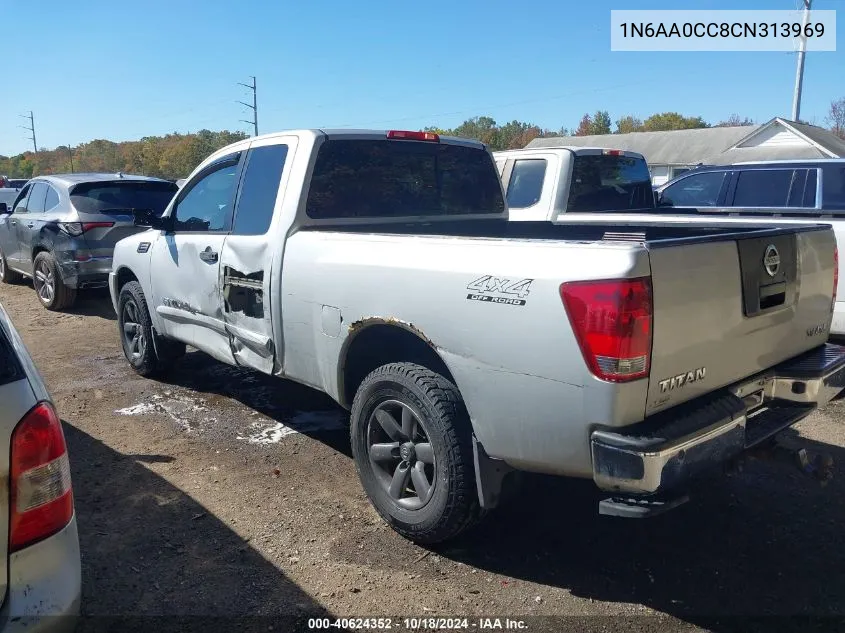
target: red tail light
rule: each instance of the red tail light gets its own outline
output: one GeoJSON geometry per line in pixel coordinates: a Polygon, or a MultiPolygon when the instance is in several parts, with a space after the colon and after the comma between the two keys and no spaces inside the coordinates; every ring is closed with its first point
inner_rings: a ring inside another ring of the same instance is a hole
{"type": "Polygon", "coordinates": [[[439,135],[433,132],[413,131],[407,131],[393,130],[387,132],[387,139],[398,139],[411,140],[424,141],[439,142],[439,135]]]}
{"type": "Polygon", "coordinates": [[[57,224],[60,229],[72,236],[79,236],[92,229],[99,228],[109,228],[114,226],[115,222],[89,222],[85,223],[73,222],[67,223],[61,222],[57,224]]]}
{"type": "Polygon", "coordinates": [[[11,513],[9,549],[13,552],[50,536],[65,527],[73,516],[73,498],[68,457],[60,420],[52,406],[46,403],[41,403],[31,410],[14,430],[11,441],[10,496],[11,513]]]}
{"type": "Polygon", "coordinates": [[[649,374],[652,335],[653,309],[651,283],[648,277],[631,279],[564,283],[560,288],[561,297],[584,358],[592,373],[603,380],[621,382],[642,378],[649,374]]]}
{"type": "Polygon", "coordinates": [[[614,149],[606,149],[602,151],[604,155],[619,156],[623,155],[623,151],[622,150],[614,149]]]}
{"type": "Polygon", "coordinates": [[[838,287],[839,269],[838,244],[835,244],[834,251],[834,275],[833,288],[832,307],[832,311],[835,307],[838,287]]]}

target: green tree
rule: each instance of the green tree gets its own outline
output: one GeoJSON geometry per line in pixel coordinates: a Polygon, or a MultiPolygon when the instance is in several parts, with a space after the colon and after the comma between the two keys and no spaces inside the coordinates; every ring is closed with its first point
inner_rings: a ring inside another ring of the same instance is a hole
{"type": "Polygon", "coordinates": [[[635,116],[629,115],[625,115],[616,121],[615,125],[616,125],[615,133],[622,134],[643,131],[643,121],[635,116]]]}
{"type": "Polygon", "coordinates": [[[704,121],[701,117],[686,117],[676,112],[665,112],[649,116],[643,123],[643,127],[645,131],[661,131],[687,129],[702,128],[709,127],[708,123],[704,121]]]}

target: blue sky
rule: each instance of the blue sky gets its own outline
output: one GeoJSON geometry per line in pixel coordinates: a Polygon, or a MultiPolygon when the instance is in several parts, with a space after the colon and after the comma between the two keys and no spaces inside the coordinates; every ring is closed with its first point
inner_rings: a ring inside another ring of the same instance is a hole
{"type": "MultiPolygon", "coordinates": [[[[34,110],[38,146],[73,145],[97,138],[120,140],[205,128],[252,130],[238,119],[249,119],[252,113],[235,101],[250,101],[250,92],[236,84],[257,75],[260,133],[300,127],[339,127],[418,128],[426,125],[453,126],[473,115],[488,115],[501,122],[517,119],[552,128],[575,127],[583,113],[606,108],[614,120],[627,113],[642,117],[669,109],[715,122],[734,113],[762,122],[774,116],[790,116],[795,67],[794,53],[639,53],[610,51],[609,25],[611,8],[664,9],[797,9],[800,0],[589,0],[425,0],[421,2],[313,0],[183,0],[131,2],[116,0],[33,0],[0,0],[0,14],[8,74],[0,104],[0,155],[12,155],[31,148],[19,115],[34,110]]],[[[836,52],[807,53],[802,118],[822,125],[831,100],[845,96],[845,0],[814,0],[814,9],[839,9],[836,52]]]]}

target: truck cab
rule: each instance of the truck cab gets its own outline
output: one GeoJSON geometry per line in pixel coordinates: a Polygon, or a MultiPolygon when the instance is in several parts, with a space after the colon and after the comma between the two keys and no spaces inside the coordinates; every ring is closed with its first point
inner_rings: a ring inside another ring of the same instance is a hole
{"type": "Polygon", "coordinates": [[[582,147],[561,147],[512,150],[493,153],[506,193],[510,221],[553,221],[562,213],[611,211],[616,210],[641,210],[648,213],[656,208],[646,159],[639,153],[614,149],[582,147]]]}

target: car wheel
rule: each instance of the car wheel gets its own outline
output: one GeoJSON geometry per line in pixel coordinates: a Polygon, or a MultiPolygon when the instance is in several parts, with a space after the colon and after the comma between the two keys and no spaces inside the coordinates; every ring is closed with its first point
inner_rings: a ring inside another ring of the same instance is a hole
{"type": "Polygon", "coordinates": [[[121,288],[118,303],[118,321],[120,336],[125,357],[136,373],[146,377],[164,373],[185,353],[185,345],[181,343],[156,336],[141,284],[134,281],[126,284],[121,288]]]}
{"type": "Polygon", "coordinates": [[[72,306],[76,299],[76,290],[68,287],[64,284],[57,263],[52,253],[41,251],[36,257],[33,263],[33,284],[40,302],[49,310],[58,311],[72,306]]]}
{"type": "Polygon", "coordinates": [[[14,284],[19,282],[22,277],[19,273],[8,268],[8,266],[5,257],[0,250],[0,281],[7,284],[14,284]]]}
{"type": "Polygon", "coordinates": [[[366,377],[355,395],[351,416],[351,446],[358,474],[367,495],[378,512],[393,529],[410,540],[426,544],[441,542],[457,536],[476,522],[480,515],[474,472],[470,422],[457,386],[443,376],[422,366],[411,363],[395,363],[380,367],[366,377]]]}

